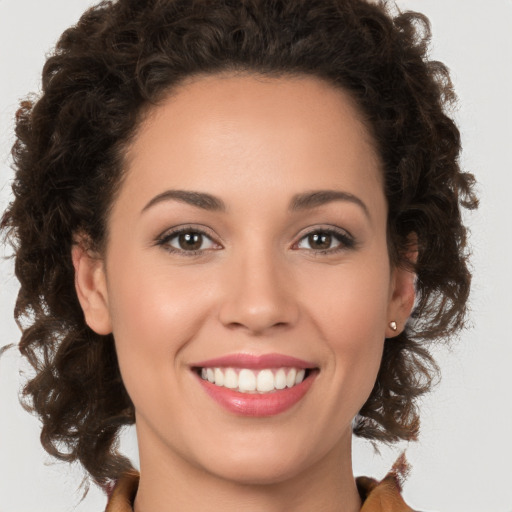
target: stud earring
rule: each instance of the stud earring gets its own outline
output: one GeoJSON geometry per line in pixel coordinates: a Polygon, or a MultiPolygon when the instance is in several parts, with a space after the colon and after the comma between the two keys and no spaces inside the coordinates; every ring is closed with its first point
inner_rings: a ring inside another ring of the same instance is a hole
{"type": "Polygon", "coordinates": [[[392,331],[397,331],[397,323],[395,321],[391,321],[389,324],[389,328],[390,327],[392,331]]]}

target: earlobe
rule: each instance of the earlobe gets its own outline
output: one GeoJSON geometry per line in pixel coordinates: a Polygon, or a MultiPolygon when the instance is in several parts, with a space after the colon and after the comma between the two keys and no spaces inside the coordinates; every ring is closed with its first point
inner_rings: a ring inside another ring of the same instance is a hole
{"type": "Polygon", "coordinates": [[[75,289],[84,314],[87,325],[95,332],[102,335],[110,334],[112,332],[105,272],[103,259],[96,255],[86,248],[79,242],[73,245],[72,250],[72,260],[75,272],[75,289]]]}
{"type": "Polygon", "coordinates": [[[397,268],[394,272],[393,280],[394,284],[388,310],[388,324],[386,330],[386,337],[391,338],[396,336],[402,332],[407,321],[412,311],[415,300],[415,273],[403,268],[397,268]]]}
{"type": "MultiPolygon", "coordinates": [[[[386,330],[386,337],[391,338],[396,336],[402,332],[414,306],[416,295],[416,275],[412,268],[407,268],[403,266],[398,266],[393,270],[392,281],[392,288],[388,312],[388,324],[386,330]]],[[[406,257],[411,264],[416,264],[418,252],[417,236],[415,233],[411,233],[408,237],[409,242],[406,257]]]]}

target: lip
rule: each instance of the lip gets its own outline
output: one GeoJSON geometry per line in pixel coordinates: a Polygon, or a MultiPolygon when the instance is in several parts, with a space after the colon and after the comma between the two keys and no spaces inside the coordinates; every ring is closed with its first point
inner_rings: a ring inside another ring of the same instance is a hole
{"type": "Polygon", "coordinates": [[[312,385],[318,372],[314,371],[299,384],[292,387],[263,394],[257,394],[243,393],[213,384],[196,374],[199,383],[209,396],[225,409],[232,413],[243,416],[260,417],[271,416],[279,414],[289,409],[299,402],[305,395],[312,385]]]}
{"type": "Polygon", "coordinates": [[[260,369],[286,367],[293,367],[303,369],[313,369],[317,366],[313,363],[290,356],[274,353],[256,355],[245,353],[235,353],[195,363],[190,366],[194,368],[213,367],[229,367],[253,369],[260,369]]]}
{"type": "Polygon", "coordinates": [[[255,355],[243,353],[236,353],[195,363],[191,367],[195,376],[205,392],[218,404],[226,410],[237,415],[252,417],[261,417],[277,415],[284,412],[300,402],[314,383],[315,379],[319,372],[317,366],[313,363],[293,357],[281,354],[269,354],[255,355]],[[310,370],[307,377],[299,384],[292,387],[267,393],[243,393],[224,387],[218,386],[200,377],[197,368],[223,367],[246,368],[256,370],[260,369],[290,367],[310,370]]]}

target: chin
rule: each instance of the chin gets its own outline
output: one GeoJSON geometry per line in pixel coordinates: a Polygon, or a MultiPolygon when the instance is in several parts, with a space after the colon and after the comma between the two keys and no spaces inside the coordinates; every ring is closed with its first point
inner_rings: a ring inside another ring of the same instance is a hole
{"type": "Polygon", "coordinates": [[[209,472],[216,476],[234,483],[245,485],[267,485],[278,484],[291,479],[301,472],[304,469],[301,464],[284,462],[271,457],[264,459],[260,456],[254,460],[239,461],[231,463],[219,465],[212,465],[208,468],[209,472]]]}
{"type": "Polygon", "coordinates": [[[270,442],[266,443],[259,442],[254,444],[251,448],[246,450],[233,446],[227,446],[222,451],[222,456],[209,454],[208,459],[201,457],[205,460],[199,462],[208,473],[229,481],[247,485],[264,485],[277,484],[293,478],[304,471],[315,462],[305,457],[307,450],[302,446],[285,447],[282,442],[278,448],[270,442]]]}

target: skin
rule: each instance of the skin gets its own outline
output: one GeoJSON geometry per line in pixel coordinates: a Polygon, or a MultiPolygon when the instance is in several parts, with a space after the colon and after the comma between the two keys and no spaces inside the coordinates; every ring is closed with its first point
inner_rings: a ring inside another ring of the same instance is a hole
{"type": "Polygon", "coordinates": [[[147,115],[126,155],[126,175],[112,209],[104,255],[90,254],[78,243],[73,250],[77,291],[88,325],[98,333],[114,333],[123,380],[135,406],[141,469],[141,480],[134,511],[309,511],[313,510],[355,512],[361,507],[352,472],[351,449],[351,422],[371,392],[379,368],[384,339],[400,333],[414,301],[414,276],[403,269],[390,268],[386,236],[386,206],[379,159],[357,109],[345,93],[313,77],[264,78],[251,75],[212,75],[190,79],[147,115]],[[205,393],[189,366],[194,362],[239,352],[254,354],[281,353],[314,362],[320,372],[304,399],[290,409],[273,417],[240,417],[223,409],[205,393]],[[200,250],[192,254],[180,248],[176,237],[163,245],[157,242],[173,228],[184,225],[207,233],[200,250]],[[172,197],[155,199],[170,189],[208,193],[222,201],[225,209],[214,212],[172,197]],[[343,192],[358,200],[342,198],[290,210],[295,196],[321,190],[343,192]],[[311,243],[308,233],[337,229],[326,251],[311,243]],[[388,326],[392,319],[399,325],[395,333],[388,326]]]}

